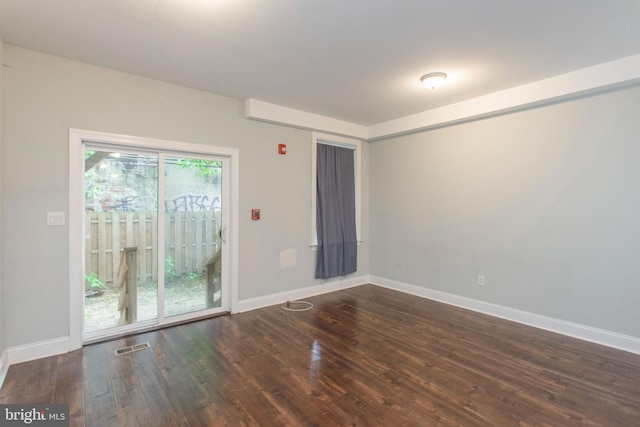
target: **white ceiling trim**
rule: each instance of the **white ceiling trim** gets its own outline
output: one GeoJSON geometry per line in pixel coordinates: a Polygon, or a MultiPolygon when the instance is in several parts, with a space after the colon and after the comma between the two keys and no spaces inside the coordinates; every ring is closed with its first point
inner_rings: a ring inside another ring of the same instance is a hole
{"type": "Polygon", "coordinates": [[[293,127],[326,132],[372,141],[435,128],[525,109],[637,84],[640,84],[640,54],[604,63],[553,77],[460,102],[373,125],[368,127],[320,115],[305,112],[253,99],[246,100],[245,118],[280,124],[293,127]]]}
{"type": "Polygon", "coordinates": [[[457,103],[370,126],[367,140],[385,139],[394,136],[467,121],[529,108],[635,84],[640,83],[640,54],[598,65],[482,96],[457,103]]]}
{"type": "Polygon", "coordinates": [[[365,126],[328,117],[298,110],[254,99],[247,99],[245,102],[245,117],[251,119],[273,123],[310,130],[320,131],[335,134],[352,137],[362,140],[366,140],[368,136],[368,128],[365,126]]]}

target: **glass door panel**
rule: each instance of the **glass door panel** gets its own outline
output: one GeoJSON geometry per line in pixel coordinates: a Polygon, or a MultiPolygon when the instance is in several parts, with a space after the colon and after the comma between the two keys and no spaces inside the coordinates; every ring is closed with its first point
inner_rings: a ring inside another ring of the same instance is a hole
{"type": "Polygon", "coordinates": [[[164,165],[164,317],[183,315],[222,306],[222,263],[221,238],[222,162],[206,159],[165,157],[164,165]]]}
{"type": "Polygon", "coordinates": [[[165,325],[215,313],[221,313],[229,309],[229,297],[223,284],[226,273],[223,269],[223,191],[223,166],[226,162],[225,158],[214,157],[204,158],[189,157],[158,151],[135,150],[121,151],[121,146],[96,143],[85,145],[84,166],[85,255],[84,341],[93,341],[159,325],[165,325]]]}
{"type": "Polygon", "coordinates": [[[158,156],[154,154],[123,153],[102,148],[87,148],[85,152],[84,196],[85,206],[85,334],[90,334],[107,329],[121,327],[141,322],[157,319],[158,237],[158,217],[157,213],[158,193],[158,156]]]}

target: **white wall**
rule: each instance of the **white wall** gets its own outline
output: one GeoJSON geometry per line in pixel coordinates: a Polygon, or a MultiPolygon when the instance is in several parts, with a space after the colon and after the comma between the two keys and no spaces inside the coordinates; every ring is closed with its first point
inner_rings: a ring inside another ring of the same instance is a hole
{"type": "MultiPolygon", "coordinates": [[[[4,259],[4,181],[4,166],[0,172],[0,355],[6,350],[6,344],[5,339],[6,333],[4,291],[4,274],[5,270],[4,259]]],[[[3,63],[3,57],[4,45],[0,37],[0,165],[4,165],[4,158],[3,117],[3,72],[4,68],[3,63]]]]}
{"type": "Polygon", "coordinates": [[[372,275],[640,338],[640,145],[640,88],[636,87],[545,107],[373,143],[370,147],[370,214],[372,237],[370,259],[372,275]],[[486,276],[485,287],[477,286],[477,274],[486,276]]]}
{"type": "MultiPolygon", "coordinates": [[[[508,115],[363,145],[364,184],[363,243],[360,249],[358,276],[369,274],[629,335],[640,337],[638,245],[640,241],[640,146],[637,142],[640,124],[636,117],[640,104],[640,88],[632,88],[508,115]],[[478,273],[487,277],[485,287],[475,285],[478,273]]],[[[0,243],[0,266],[0,350],[68,335],[68,228],[45,226],[45,212],[68,210],[68,128],[76,128],[240,148],[240,300],[245,300],[323,283],[313,280],[314,255],[309,249],[311,132],[243,119],[242,101],[4,45],[0,55],[5,64],[1,87],[0,161],[4,182],[0,182],[0,243]],[[279,252],[291,248],[298,250],[297,266],[289,271],[280,269],[279,252]],[[263,220],[252,223],[249,213],[251,208],[262,208],[263,220]],[[288,156],[276,155],[277,143],[288,144],[288,156]]]]}
{"type": "MultiPolygon", "coordinates": [[[[46,211],[66,211],[68,206],[68,130],[75,128],[211,145],[240,148],[240,251],[239,296],[241,300],[302,288],[321,283],[313,279],[315,254],[309,248],[311,211],[311,132],[243,119],[242,101],[5,45],[4,56],[10,67],[5,69],[4,81],[5,111],[5,150],[3,168],[5,175],[5,282],[7,346],[11,347],[68,336],[69,308],[68,227],[47,227],[45,221],[46,211]],[[298,250],[296,268],[283,270],[280,266],[280,252],[290,248],[298,250]],[[254,223],[250,219],[250,208],[262,208],[262,220],[254,223]],[[277,143],[287,143],[287,156],[278,156],[277,143]]],[[[358,275],[368,273],[368,240],[360,250],[358,275]]],[[[364,205],[368,205],[366,189],[364,205]]],[[[369,156],[365,146],[365,161],[369,156]]]]}

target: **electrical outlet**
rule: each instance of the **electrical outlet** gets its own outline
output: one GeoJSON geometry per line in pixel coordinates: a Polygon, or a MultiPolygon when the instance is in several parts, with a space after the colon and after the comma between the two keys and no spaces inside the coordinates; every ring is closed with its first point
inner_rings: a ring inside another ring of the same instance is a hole
{"type": "Polygon", "coordinates": [[[483,275],[478,275],[477,278],[477,285],[482,287],[485,286],[485,276],[483,275]]]}

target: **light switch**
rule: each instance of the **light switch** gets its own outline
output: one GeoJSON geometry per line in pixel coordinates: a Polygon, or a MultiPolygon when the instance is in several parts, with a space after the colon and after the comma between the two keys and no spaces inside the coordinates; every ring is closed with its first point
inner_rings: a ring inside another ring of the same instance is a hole
{"type": "Polygon", "coordinates": [[[65,225],[65,212],[47,212],[47,225],[50,226],[60,226],[65,225]]]}

